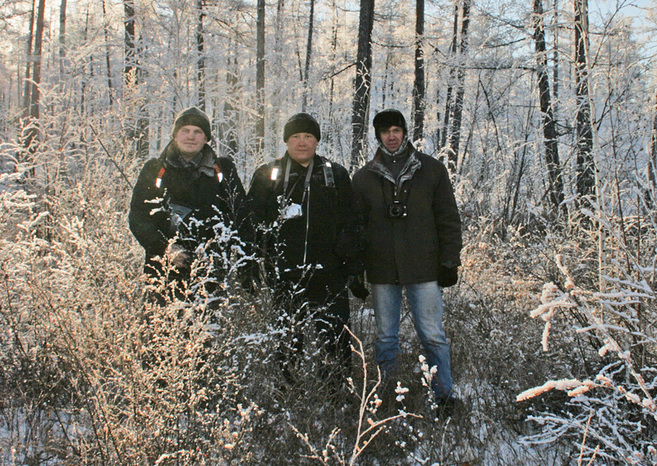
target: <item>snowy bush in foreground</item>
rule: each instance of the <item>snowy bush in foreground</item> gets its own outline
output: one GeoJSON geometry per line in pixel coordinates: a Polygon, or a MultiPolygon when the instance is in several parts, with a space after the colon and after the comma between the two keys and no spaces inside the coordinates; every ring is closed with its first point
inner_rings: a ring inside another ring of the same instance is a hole
{"type": "Polygon", "coordinates": [[[621,462],[631,464],[654,464],[657,460],[655,440],[657,433],[657,405],[654,397],[657,392],[657,332],[654,326],[655,312],[654,270],[634,268],[634,272],[643,279],[630,279],[629,273],[620,278],[602,275],[596,288],[579,285],[565,264],[566,258],[558,255],[555,261],[563,278],[561,286],[552,282],[544,285],[540,305],[531,313],[531,317],[545,320],[542,347],[548,352],[551,329],[559,314],[567,313],[574,316],[579,324],[575,331],[588,339],[590,345],[598,349],[599,361],[590,361],[591,377],[583,379],[551,380],[542,385],[525,391],[517,396],[517,401],[524,401],[553,390],[564,391],[570,399],[562,406],[556,406],[529,417],[539,428],[539,432],[525,437],[524,441],[531,444],[543,444],[566,440],[580,451],[578,462],[621,462]]]}

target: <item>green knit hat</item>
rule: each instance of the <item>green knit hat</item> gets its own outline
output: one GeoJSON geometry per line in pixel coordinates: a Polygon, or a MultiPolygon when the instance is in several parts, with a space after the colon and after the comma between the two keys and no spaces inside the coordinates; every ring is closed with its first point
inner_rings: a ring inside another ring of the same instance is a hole
{"type": "Polygon", "coordinates": [[[190,107],[180,112],[176,117],[172,133],[174,138],[179,129],[184,126],[189,125],[197,126],[202,129],[206,136],[209,142],[212,138],[210,121],[207,114],[201,110],[195,107],[190,107]]]}

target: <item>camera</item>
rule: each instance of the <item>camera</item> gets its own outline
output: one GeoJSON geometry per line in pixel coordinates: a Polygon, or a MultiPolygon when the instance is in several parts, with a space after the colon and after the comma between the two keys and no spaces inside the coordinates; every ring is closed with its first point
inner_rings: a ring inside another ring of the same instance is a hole
{"type": "Polygon", "coordinates": [[[402,218],[407,216],[407,209],[406,205],[401,202],[396,200],[387,206],[386,213],[388,218],[402,218]]]}
{"type": "Polygon", "coordinates": [[[281,220],[287,220],[302,217],[303,211],[301,204],[292,203],[284,207],[281,211],[281,220]]]}

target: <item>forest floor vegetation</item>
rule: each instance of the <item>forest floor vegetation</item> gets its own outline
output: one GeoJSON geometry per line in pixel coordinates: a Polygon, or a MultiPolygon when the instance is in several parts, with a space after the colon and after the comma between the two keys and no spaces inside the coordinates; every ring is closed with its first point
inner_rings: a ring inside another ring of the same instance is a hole
{"type": "MultiPolygon", "coordinates": [[[[335,384],[310,324],[304,330],[306,344],[295,368],[295,383],[285,382],[275,357],[280,336],[270,293],[263,287],[257,295],[245,293],[230,275],[222,284],[223,291],[210,301],[204,290],[204,251],[197,251],[198,280],[191,284],[186,298],[157,305],[144,301],[141,250],[126,227],[129,190],[119,183],[95,183],[96,178],[114,178],[112,166],[95,166],[93,174],[50,185],[3,175],[0,210],[0,461],[6,464],[255,464],[527,464],[650,464],[656,460],[657,408],[655,269],[647,254],[654,254],[657,236],[649,218],[633,229],[614,218],[606,223],[599,212],[592,221],[537,228],[500,224],[486,219],[466,221],[462,274],[458,285],[445,291],[446,328],[452,349],[452,365],[456,390],[464,405],[448,417],[434,405],[427,381],[431,371],[424,363],[408,309],[403,310],[403,368],[392,395],[383,391],[374,361],[374,318],[370,301],[353,301],[351,324],[353,351],[351,375],[335,384]]],[[[240,260],[238,248],[228,262],[240,260]]]]}

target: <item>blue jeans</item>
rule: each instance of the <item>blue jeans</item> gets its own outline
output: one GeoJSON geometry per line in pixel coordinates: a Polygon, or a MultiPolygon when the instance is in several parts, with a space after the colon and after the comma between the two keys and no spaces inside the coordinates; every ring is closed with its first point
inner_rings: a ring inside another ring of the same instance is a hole
{"type": "Polygon", "coordinates": [[[377,329],[377,337],[375,343],[377,363],[381,369],[383,376],[391,377],[397,369],[397,358],[401,352],[399,340],[399,335],[401,315],[402,288],[406,288],[406,293],[412,313],[416,331],[421,341],[425,351],[428,365],[437,367],[436,375],[433,379],[431,385],[436,397],[441,398],[450,396],[452,391],[452,381],[450,363],[450,348],[443,329],[443,308],[442,291],[437,281],[408,285],[372,284],[372,293],[377,329]]]}

